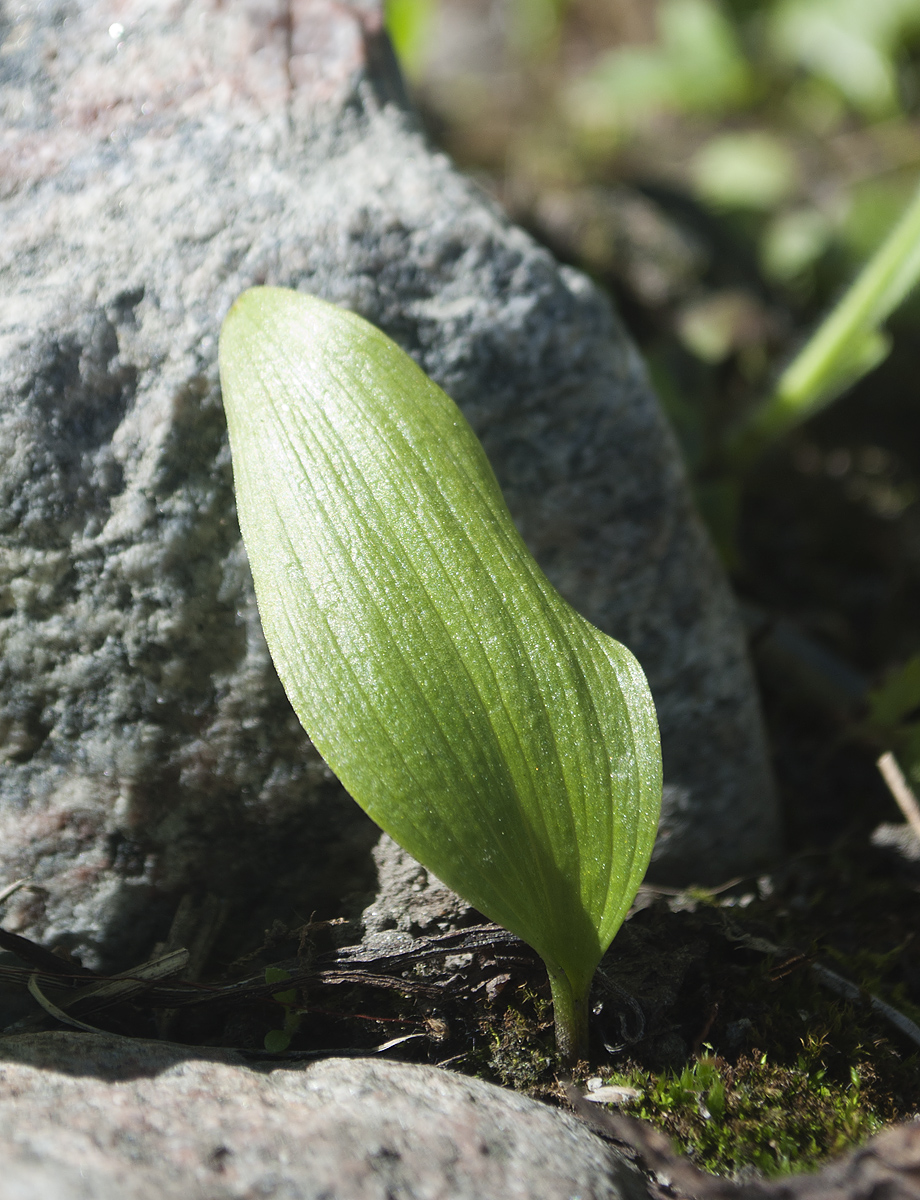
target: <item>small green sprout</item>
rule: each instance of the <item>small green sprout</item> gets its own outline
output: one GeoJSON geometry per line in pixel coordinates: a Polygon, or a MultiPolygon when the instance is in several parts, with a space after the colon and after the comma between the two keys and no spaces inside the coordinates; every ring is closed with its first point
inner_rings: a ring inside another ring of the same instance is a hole
{"type": "MultiPolygon", "coordinates": [[[[272,999],[282,1006],[284,1010],[283,1028],[270,1030],[264,1037],[264,1048],[271,1053],[282,1053],[287,1050],[293,1037],[299,1030],[302,1018],[300,1013],[296,1010],[297,996],[296,987],[272,993],[272,999]]],[[[292,977],[286,969],[268,966],[265,970],[265,982],[269,984],[286,982],[292,977]]]]}
{"type": "Polygon", "coordinates": [[[570,1063],[587,1052],[589,989],[597,965],[623,919],[648,866],[661,806],[661,763],[656,715],[644,674],[629,651],[579,616],[545,579],[514,525],[483,450],[459,409],[397,345],[364,319],[320,300],[285,289],[255,287],[236,300],[219,339],[221,382],[231,441],[238,510],[267,641],[288,697],[313,742],[357,803],[402,846],[485,915],[518,935],[540,953],[549,971],[560,1054],[570,1063]]]}

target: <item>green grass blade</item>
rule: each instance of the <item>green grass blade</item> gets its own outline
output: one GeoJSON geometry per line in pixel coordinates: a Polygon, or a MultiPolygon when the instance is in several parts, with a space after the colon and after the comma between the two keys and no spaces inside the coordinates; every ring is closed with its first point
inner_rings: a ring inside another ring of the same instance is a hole
{"type": "Polygon", "coordinates": [[[920,281],[920,194],[919,190],[896,226],[819,328],[781,375],[771,398],[753,417],[734,448],[744,458],[820,410],[880,363],[890,351],[890,340],[880,327],[920,281]]]}
{"type": "Polygon", "coordinates": [[[570,980],[574,993],[586,993],[597,962],[623,919],[647,867],[660,813],[661,771],[656,717],[644,675],[630,652],[579,616],[552,588],[522,543],[481,446],[457,407],[392,341],[360,318],[317,299],[283,289],[257,288],[239,298],[223,326],[220,348],[221,380],[231,439],[239,515],[267,640],[290,700],[314,743],[356,801],[405,848],[489,917],[517,933],[570,980]]]}

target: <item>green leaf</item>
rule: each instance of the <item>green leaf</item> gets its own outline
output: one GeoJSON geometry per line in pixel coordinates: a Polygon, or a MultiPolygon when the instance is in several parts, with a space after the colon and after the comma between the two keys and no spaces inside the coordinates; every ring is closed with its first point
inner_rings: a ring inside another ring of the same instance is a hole
{"type": "Polygon", "coordinates": [[[482,447],[457,407],[394,342],[358,316],[311,297],[283,289],[256,287],[239,298],[224,323],[220,344],[221,383],[229,425],[240,522],[254,577],[263,628],[282,682],[309,736],[356,801],[407,850],[476,907],[532,945],[548,964],[556,1002],[584,1008],[596,965],[624,917],[647,868],[657,827],[661,790],[660,750],[653,703],[641,668],[628,650],[577,615],[545,579],[514,526],[482,447]]]}
{"type": "Polygon", "coordinates": [[[728,448],[737,465],[744,465],[767,444],[825,407],[887,357],[892,341],[881,326],[920,282],[920,194],[918,190],[897,224],[823,322],[781,374],[771,397],[755,411],[728,448]]]}
{"type": "Polygon", "coordinates": [[[288,1049],[291,1042],[291,1038],[290,1034],[282,1030],[271,1030],[265,1036],[263,1042],[265,1050],[271,1053],[282,1053],[288,1049]]]}
{"type": "MultiPolygon", "coordinates": [[[[265,983],[285,982],[291,978],[290,972],[282,968],[268,966],[265,970],[265,983]]],[[[272,998],[279,1003],[286,1006],[294,1004],[297,998],[297,989],[289,989],[273,993],[272,998]]]]}
{"type": "Polygon", "coordinates": [[[283,968],[270,966],[265,968],[264,977],[266,983],[273,983],[284,982],[290,979],[291,975],[289,971],[283,968]]]}

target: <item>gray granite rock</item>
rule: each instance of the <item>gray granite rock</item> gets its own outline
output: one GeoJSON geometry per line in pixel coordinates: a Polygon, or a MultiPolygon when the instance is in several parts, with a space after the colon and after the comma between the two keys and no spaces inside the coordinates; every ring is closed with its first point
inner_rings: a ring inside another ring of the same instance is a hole
{"type": "Polygon", "coordinates": [[[10,901],[5,926],[77,951],[90,966],[122,961],[163,933],[180,894],[201,889],[238,898],[238,911],[342,912],[373,885],[373,830],[332,778],[293,719],[265,651],[236,522],[215,355],[220,321],[237,294],[252,283],[290,284],[352,307],[392,334],[460,403],[482,437],[524,536],[553,580],[584,614],[631,646],[648,672],[661,717],[668,791],[655,871],[667,881],[716,881],[764,862],[777,847],[776,815],[758,708],[733,601],[690,503],[675,444],[658,411],[642,365],[607,303],[583,276],[559,265],[425,143],[407,110],[376,5],[315,0],[182,0],[166,7],[141,0],[39,0],[27,6],[0,2],[0,743],[0,884],[27,873],[40,885],[10,901]]]}
{"type": "Polygon", "coordinates": [[[363,911],[361,918],[366,942],[383,934],[393,933],[405,936],[433,935],[469,922],[474,911],[466,903],[387,835],[383,834],[372,852],[377,872],[377,887],[373,902],[363,911]]]}
{"type": "Polygon", "coordinates": [[[295,1069],[253,1070],[231,1053],[67,1032],[0,1038],[0,1200],[150,1200],[184,1196],[212,1200],[258,1196],[292,1200],[436,1200],[570,1200],[645,1200],[647,1192],[642,1174],[573,1117],[487,1083],[436,1069],[373,1059],[329,1059],[295,1069]]]}
{"type": "Polygon", "coordinates": [[[668,1139],[651,1126],[575,1099],[587,1123],[507,1090],[435,1068],[371,1059],[329,1059],[288,1069],[253,1069],[232,1052],[69,1032],[0,1037],[0,1200],[169,1200],[193,1196],[200,1200],[390,1200],[646,1200],[666,1194],[680,1200],[919,1200],[920,1122],[894,1126],[821,1170],[774,1180],[751,1178],[735,1181],[706,1174],[673,1152],[668,1139]],[[631,1149],[628,1160],[591,1128],[631,1149]]]}

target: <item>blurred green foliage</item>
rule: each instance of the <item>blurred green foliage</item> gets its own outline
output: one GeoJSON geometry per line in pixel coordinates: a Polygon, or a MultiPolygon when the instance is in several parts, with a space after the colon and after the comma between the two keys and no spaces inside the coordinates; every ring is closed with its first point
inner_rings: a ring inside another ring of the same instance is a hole
{"type": "Polygon", "coordinates": [[[782,434],[820,410],[885,359],[891,348],[891,340],[883,325],[914,288],[920,276],[920,191],[859,275],[792,362],[783,371],[769,400],[753,413],[736,445],[747,439],[748,451],[757,451],[775,437],[782,434]]]}
{"type": "Polygon", "coordinates": [[[911,784],[916,788],[920,786],[920,655],[914,655],[902,666],[891,671],[878,687],[868,694],[868,731],[878,745],[894,752],[911,784]]]}
{"type": "MultiPolygon", "coordinates": [[[[682,191],[731,227],[768,285],[794,310],[793,323],[810,323],[881,243],[903,212],[920,170],[920,69],[920,0],[386,0],[388,26],[422,105],[462,163],[488,172],[513,215],[542,230],[538,209],[550,187],[576,193],[587,187],[630,183],[682,191]]],[[[739,293],[709,297],[713,285],[702,277],[681,304],[661,313],[672,337],[703,364],[737,363],[748,381],[743,401],[752,403],[791,346],[774,319],[751,319],[750,305],[731,311],[739,293]]],[[[617,283],[615,236],[593,222],[589,236],[575,235],[574,257],[582,266],[617,283]]],[[[740,414],[701,415],[711,432],[740,414]]],[[[673,371],[673,364],[658,362],[658,373],[673,371]]],[[[879,357],[861,353],[860,364],[879,357]]],[[[654,361],[657,347],[644,347],[654,361]]]]}
{"type": "MultiPolygon", "coordinates": [[[[577,0],[512,0],[484,6],[461,0],[388,0],[387,15],[396,45],[426,104],[449,113],[455,136],[464,141],[463,97],[479,96],[467,114],[470,125],[506,124],[505,153],[518,160],[539,158],[536,144],[564,143],[571,181],[616,171],[618,156],[665,132],[664,151],[673,137],[687,151],[663,173],[687,184],[703,202],[720,208],[755,209],[769,218],[755,234],[766,273],[781,282],[795,281],[835,247],[857,261],[873,251],[907,200],[902,172],[920,166],[920,135],[908,118],[919,91],[914,59],[920,38],[920,0],[662,0],[646,7],[653,16],[652,39],[618,40],[615,23],[592,20],[599,5],[577,0]],[[493,37],[492,54],[451,57],[451,48],[438,43],[454,35],[466,8],[469,21],[487,24],[493,37]],[[866,145],[826,143],[862,131],[869,133],[866,145]]],[[[635,8],[635,0],[609,0],[610,12],[635,8]]]]}
{"type": "Polygon", "coordinates": [[[403,70],[410,79],[416,79],[424,67],[428,42],[431,32],[436,0],[385,0],[385,18],[388,31],[403,70]]]}
{"type": "Polygon", "coordinates": [[[566,106],[573,128],[600,131],[615,141],[661,109],[689,113],[721,112],[747,103],[753,94],[754,76],[744,56],[732,23],[711,0],[663,0],[658,11],[658,42],[649,46],[629,46],[612,49],[566,90],[566,106]]]}
{"type": "Polygon", "coordinates": [[[654,47],[614,49],[579,82],[580,93],[592,113],[605,101],[615,114],[625,111],[629,118],[641,117],[651,104],[681,111],[727,112],[753,103],[778,86],[814,89],[815,82],[825,85],[845,104],[872,118],[900,112],[898,77],[899,56],[906,42],[920,31],[920,14],[915,0],[781,0],[728,4],[723,8],[713,0],[663,0],[658,9],[658,44],[654,47]],[[632,99],[623,110],[622,96],[632,99]]]}
{"type": "Polygon", "coordinates": [[[911,716],[916,716],[920,710],[920,656],[915,656],[899,670],[894,672],[876,689],[869,694],[869,709],[872,720],[881,728],[895,728],[911,716]]]}
{"type": "Polygon", "coordinates": [[[692,173],[697,194],[715,207],[763,210],[771,210],[777,207],[795,191],[796,164],[792,155],[781,139],[770,133],[756,131],[742,134],[725,134],[711,139],[699,150],[692,163],[692,173]]]}
{"type": "Polygon", "coordinates": [[[463,165],[478,172],[515,217],[642,312],[638,336],[685,452],[703,512],[729,565],[738,563],[733,532],[739,509],[738,488],[721,477],[744,429],[772,393],[766,435],[747,439],[762,444],[835,397],[888,353],[882,323],[905,295],[918,265],[907,263],[898,281],[876,272],[873,301],[850,293],[850,327],[824,330],[821,354],[795,358],[807,335],[898,223],[915,189],[920,166],[920,0],[390,0],[388,14],[399,48],[407,44],[407,13],[420,30],[407,61],[421,106],[440,139],[463,165]],[[622,189],[641,189],[651,200],[644,213],[624,202],[622,189]],[[674,247],[673,229],[687,245],[674,247]],[[690,215],[680,196],[697,207],[690,215]]]}
{"type": "Polygon", "coordinates": [[[920,33],[920,10],[915,0],[784,0],[769,7],[767,33],[770,47],[782,66],[799,68],[830,85],[855,109],[870,117],[889,115],[901,110],[898,81],[898,61],[904,42],[920,33]]]}

